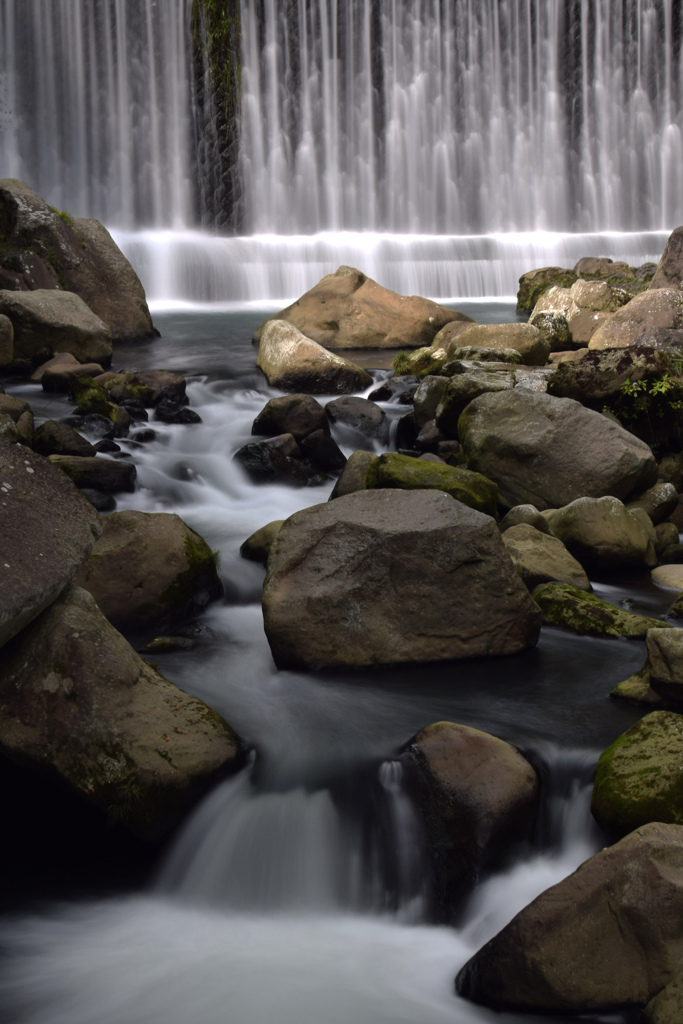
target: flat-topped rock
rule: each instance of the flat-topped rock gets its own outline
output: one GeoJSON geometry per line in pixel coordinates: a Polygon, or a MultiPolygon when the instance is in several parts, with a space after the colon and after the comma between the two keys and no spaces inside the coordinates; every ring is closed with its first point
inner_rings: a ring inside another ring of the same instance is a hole
{"type": "Polygon", "coordinates": [[[270,385],[284,391],[317,394],[351,393],[369,387],[373,381],[371,375],[355,364],[332,353],[305,335],[296,327],[284,320],[269,320],[261,333],[257,365],[265,375],[270,385]]]}
{"type": "Polygon", "coordinates": [[[81,362],[97,362],[106,365],[111,361],[112,349],[108,327],[75,293],[55,290],[41,289],[27,292],[0,290],[0,312],[11,320],[14,332],[14,357],[31,360],[43,350],[51,353],[69,352],[81,362]]]}

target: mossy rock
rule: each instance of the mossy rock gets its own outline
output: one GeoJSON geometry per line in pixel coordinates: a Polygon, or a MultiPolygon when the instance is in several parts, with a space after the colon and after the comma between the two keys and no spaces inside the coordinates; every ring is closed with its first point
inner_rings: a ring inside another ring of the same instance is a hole
{"type": "Polygon", "coordinates": [[[602,754],[597,765],[591,808],[594,816],[601,825],[616,834],[623,835],[649,822],[683,824],[683,715],[668,711],[658,710],[647,715],[614,741],[602,754]]]}
{"type": "Polygon", "coordinates": [[[117,433],[121,435],[126,433],[130,424],[130,417],[126,410],[109,400],[108,394],[103,387],[84,374],[74,374],[69,376],[69,390],[76,404],[78,412],[83,415],[100,415],[112,421],[117,429],[117,433]]]}
{"type": "Polygon", "coordinates": [[[519,282],[520,286],[517,295],[517,313],[531,313],[542,294],[553,286],[568,288],[579,278],[574,271],[558,267],[546,267],[528,272],[520,277],[519,282]]]}
{"type": "Polygon", "coordinates": [[[107,379],[103,386],[105,392],[110,401],[117,404],[126,401],[136,403],[145,407],[153,406],[157,394],[154,389],[150,387],[140,378],[135,374],[129,371],[122,371],[107,379]]]}
{"type": "Polygon", "coordinates": [[[266,565],[271,546],[279,533],[284,520],[274,520],[257,530],[244,541],[240,548],[240,554],[243,558],[266,565]]]}
{"type": "Polygon", "coordinates": [[[644,667],[616,686],[610,694],[613,699],[646,705],[658,705],[664,703],[663,699],[650,685],[651,676],[649,662],[645,663],[644,667]]]}
{"type": "Polygon", "coordinates": [[[636,638],[643,639],[650,628],[667,628],[667,624],[661,620],[637,615],[626,610],[615,607],[594,594],[584,592],[566,584],[549,583],[536,588],[533,593],[534,599],[542,611],[544,624],[564,626],[574,632],[587,635],[636,638]]]}
{"type": "Polygon", "coordinates": [[[406,490],[421,489],[432,489],[444,492],[471,508],[497,518],[498,486],[483,475],[461,468],[394,453],[385,453],[370,463],[366,476],[366,489],[395,488],[406,490]]]}
{"type": "Polygon", "coordinates": [[[392,364],[397,376],[406,375],[412,375],[420,378],[433,374],[438,375],[449,356],[444,348],[420,347],[412,352],[400,351],[394,359],[392,364]]]}

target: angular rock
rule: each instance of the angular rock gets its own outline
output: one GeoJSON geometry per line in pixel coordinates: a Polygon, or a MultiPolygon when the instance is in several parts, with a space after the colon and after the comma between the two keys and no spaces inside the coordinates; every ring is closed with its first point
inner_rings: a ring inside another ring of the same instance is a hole
{"type": "Polygon", "coordinates": [[[311,474],[298,459],[290,457],[283,448],[277,437],[269,441],[248,443],[238,450],[233,457],[233,461],[240,465],[253,484],[285,483],[297,487],[306,486],[311,474]]]}
{"type": "Polygon", "coordinates": [[[517,570],[530,591],[544,583],[553,582],[566,583],[575,588],[584,591],[590,591],[592,588],[588,578],[580,563],[569,553],[563,543],[555,537],[549,536],[530,525],[521,523],[507,529],[502,535],[504,544],[517,570]]]}
{"type": "Polygon", "coordinates": [[[579,498],[562,508],[552,512],[548,518],[551,533],[561,540],[571,554],[585,567],[603,569],[621,569],[648,564],[650,538],[642,523],[615,497],[606,496],[601,498],[579,498]]]}
{"type": "Polygon", "coordinates": [[[683,289],[683,227],[676,227],[668,239],[663,253],[654,276],[650,284],[650,289],[683,289]]]}
{"type": "Polygon", "coordinates": [[[376,458],[375,453],[362,450],[358,450],[349,457],[341,474],[330,495],[331,500],[366,489],[366,484],[368,468],[376,458]]]}
{"type": "Polygon", "coordinates": [[[44,367],[40,380],[43,390],[50,393],[66,393],[70,392],[71,379],[74,374],[82,375],[92,378],[102,374],[102,366],[98,363],[76,363],[75,365],[69,364],[63,364],[50,367],[44,367]]]}
{"type": "Polygon", "coordinates": [[[542,311],[531,317],[529,322],[531,326],[539,330],[550,346],[550,352],[564,351],[570,345],[572,338],[566,317],[562,314],[549,311],[542,311]]]}
{"type": "Polygon", "coordinates": [[[34,432],[33,447],[35,451],[42,455],[47,456],[54,454],[87,457],[95,457],[96,451],[93,445],[66,423],[47,420],[34,432]]]}
{"type": "Polygon", "coordinates": [[[271,546],[279,533],[284,520],[275,520],[257,530],[244,541],[240,548],[240,554],[243,558],[266,565],[271,546]]]}
{"type": "Polygon", "coordinates": [[[458,433],[469,467],[499,484],[501,503],[510,506],[531,503],[541,511],[566,505],[580,496],[598,497],[610,494],[623,500],[655,483],[657,469],[654,457],[646,444],[600,414],[569,399],[559,399],[543,393],[531,393],[516,389],[496,394],[483,394],[468,405],[459,420],[458,433]]]}
{"type": "Polygon", "coordinates": [[[415,424],[420,429],[428,422],[435,419],[437,409],[449,385],[449,379],[445,377],[428,375],[420,383],[413,398],[415,424]]]}
{"type": "Polygon", "coordinates": [[[354,268],[341,265],[335,273],[326,275],[311,289],[290,306],[269,318],[255,332],[253,340],[259,342],[266,324],[276,320],[289,322],[305,335],[324,347],[334,349],[419,347],[430,344],[439,330],[450,321],[471,322],[471,318],[426,299],[415,296],[403,296],[381,286],[354,268]]]}
{"type": "Polygon", "coordinates": [[[603,312],[597,312],[585,310],[580,312],[571,318],[569,325],[569,330],[571,341],[574,345],[587,346],[595,333],[604,321],[608,318],[610,314],[603,312]]]}
{"type": "Polygon", "coordinates": [[[483,867],[498,863],[505,858],[514,842],[529,836],[534,822],[538,792],[538,780],[534,769],[515,747],[485,732],[452,722],[438,722],[420,731],[406,747],[416,768],[418,806],[423,817],[441,901],[450,908],[466,882],[483,867]]]}
{"type": "Polygon", "coordinates": [[[674,511],[678,504],[678,494],[674,486],[669,483],[659,482],[636,498],[628,503],[627,508],[631,511],[640,508],[646,512],[653,524],[660,524],[674,511]]]}
{"type": "Polygon", "coordinates": [[[13,328],[11,320],[6,315],[0,315],[0,368],[6,367],[10,365],[14,358],[13,328]]]}
{"type": "Polygon", "coordinates": [[[605,281],[592,281],[580,279],[570,287],[570,294],[573,300],[582,311],[613,313],[633,297],[622,289],[614,289],[605,281]]]}
{"type": "Polygon", "coordinates": [[[652,628],[647,635],[648,660],[650,673],[650,684],[653,690],[666,699],[675,703],[683,703],[683,629],[670,629],[652,628]]]}
{"type": "MultiPolygon", "coordinates": [[[[546,363],[551,347],[539,330],[529,324],[511,323],[509,324],[473,324],[457,335],[456,343],[451,342],[446,349],[449,355],[458,348],[467,347],[491,349],[515,349],[522,357],[524,364],[542,366],[546,363]]],[[[438,335],[435,344],[439,342],[438,335]]]]}
{"type": "Polygon", "coordinates": [[[497,362],[518,365],[523,365],[522,354],[513,348],[490,349],[479,347],[475,345],[468,345],[449,349],[449,359],[458,361],[497,362]]]}
{"type": "Polygon", "coordinates": [[[320,429],[329,430],[324,407],[311,396],[304,394],[294,394],[271,399],[257,416],[252,426],[252,434],[257,435],[272,436],[284,433],[290,433],[298,440],[320,429]]]}
{"type": "Polygon", "coordinates": [[[602,409],[605,403],[622,395],[625,384],[646,381],[650,382],[666,374],[675,375],[674,361],[681,353],[677,345],[655,341],[652,337],[642,337],[627,349],[617,349],[602,351],[589,350],[579,362],[565,361],[558,366],[548,381],[548,391],[555,397],[571,398],[596,409],[602,409]]]}
{"type": "Polygon", "coordinates": [[[41,383],[43,375],[47,370],[58,366],[78,368],[81,364],[70,352],[60,352],[52,358],[39,365],[33,372],[29,379],[33,383],[41,383]]]}
{"type": "Polygon", "coordinates": [[[610,694],[611,698],[649,706],[654,706],[664,703],[663,698],[650,686],[650,667],[648,661],[643,668],[616,686],[610,694]]]}
{"type": "Polygon", "coordinates": [[[303,391],[312,394],[348,393],[364,389],[372,383],[372,377],[363,369],[351,362],[333,354],[306,336],[288,321],[276,320],[267,321],[261,335],[257,364],[266,376],[270,385],[289,392],[303,391]]]}
{"type": "Polygon", "coordinates": [[[534,306],[530,318],[530,322],[542,313],[547,313],[563,316],[569,324],[581,311],[573,299],[569,288],[558,285],[553,285],[543,293],[534,306]]]}
{"type": "Polygon", "coordinates": [[[637,295],[602,323],[589,341],[589,348],[594,349],[625,348],[633,344],[642,332],[648,327],[661,327],[669,329],[683,329],[683,291],[676,289],[657,288],[648,290],[637,295]]]}
{"type": "Polygon", "coordinates": [[[541,610],[544,624],[563,626],[576,633],[597,636],[625,637],[643,639],[651,628],[667,627],[661,620],[638,615],[612,605],[593,594],[585,592],[567,584],[549,583],[536,588],[532,596],[541,610]]]}
{"type": "Polygon", "coordinates": [[[465,965],[455,982],[460,995],[493,1008],[531,1012],[594,1013],[627,1007],[642,1007],[679,972],[683,951],[680,921],[683,910],[683,827],[658,823],[644,826],[588,860],[572,875],[547,890],[522,911],[465,965]]]}
{"type": "Polygon", "coordinates": [[[0,531],[1,545],[0,570],[0,647],[25,627],[63,591],[88,555],[101,529],[97,514],[66,477],[54,470],[44,458],[25,448],[18,448],[0,439],[0,531]]]}
{"type": "Polygon", "coordinates": [[[517,311],[531,313],[542,294],[552,286],[570,287],[577,278],[577,272],[557,267],[544,267],[527,272],[519,278],[519,289],[517,295],[517,311]]]}
{"type": "Polygon", "coordinates": [[[592,813],[600,824],[614,834],[621,835],[650,822],[663,822],[683,825],[683,715],[668,711],[658,710],[648,714],[624,733],[602,753],[597,766],[591,806],[592,813]]]}
{"type": "Polygon", "coordinates": [[[222,595],[222,587],[216,571],[216,557],[202,537],[192,530],[175,514],[122,511],[103,517],[101,536],[74,578],[74,583],[91,593],[105,616],[115,627],[142,629],[178,622],[201,611],[210,601],[222,595]]]}
{"type": "Polygon", "coordinates": [[[494,520],[463,505],[442,492],[428,491],[400,491],[383,489],[359,492],[299,512],[287,519],[271,549],[263,594],[264,626],[277,666],[319,668],[429,661],[508,653],[525,649],[537,642],[540,616],[507,555],[494,520]]]}
{"type": "Polygon", "coordinates": [[[145,838],[157,838],[170,829],[205,790],[215,772],[236,765],[242,744],[224,720],[198,699],[183,692],[141,659],[104,617],[88,592],[72,587],[6,647],[0,673],[0,750],[24,767],[53,772],[109,816],[145,838]]]}
{"type": "Polygon", "coordinates": [[[527,524],[544,534],[550,534],[550,530],[547,518],[537,510],[535,506],[528,504],[516,506],[510,509],[501,521],[499,525],[501,534],[512,527],[521,524],[527,524]]]}
{"type": "Polygon", "coordinates": [[[369,489],[394,488],[403,490],[430,489],[442,491],[471,508],[495,518],[497,513],[498,489],[489,479],[465,469],[453,467],[441,462],[425,464],[424,460],[396,453],[385,453],[371,462],[367,469],[365,486],[369,489]]]}
{"type": "Polygon", "coordinates": [[[62,471],[79,487],[92,488],[110,493],[116,493],[120,491],[134,491],[137,472],[133,464],[100,457],[82,457],[63,455],[50,455],[47,461],[62,471]]]}
{"type": "Polygon", "coordinates": [[[385,439],[388,432],[386,413],[376,404],[366,399],[355,396],[344,396],[328,403],[325,408],[325,413],[331,425],[337,424],[349,427],[368,438],[385,439]]]}
{"type": "Polygon", "coordinates": [[[68,352],[78,358],[79,362],[95,362],[107,365],[111,360],[112,348],[107,325],[92,312],[79,296],[72,292],[40,289],[41,290],[19,292],[0,290],[0,312],[11,320],[14,332],[14,357],[31,360],[44,350],[51,353],[68,352]]]}
{"type": "Polygon", "coordinates": [[[679,971],[674,977],[645,1007],[645,1017],[649,1024],[679,1024],[683,1019],[683,971],[679,971]]]}
{"type": "Polygon", "coordinates": [[[153,336],[155,332],[146,302],[144,290],[131,265],[118,248],[107,230],[97,221],[72,218],[49,207],[42,198],[24,183],[15,179],[5,179],[0,182],[0,216],[4,245],[17,256],[25,270],[15,276],[10,288],[22,290],[62,288],[79,295],[96,316],[105,322],[111,339],[130,341],[153,336]]]}
{"type": "Polygon", "coordinates": [[[313,466],[323,471],[336,471],[343,470],[347,460],[341,449],[325,430],[318,429],[301,440],[301,450],[304,457],[311,462],[313,466]]]}

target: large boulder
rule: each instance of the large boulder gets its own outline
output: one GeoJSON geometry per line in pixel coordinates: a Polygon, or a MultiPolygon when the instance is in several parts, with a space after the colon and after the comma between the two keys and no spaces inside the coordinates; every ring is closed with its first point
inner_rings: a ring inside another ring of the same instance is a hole
{"type": "Polygon", "coordinates": [[[502,534],[504,544],[517,570],[527,586],[531,590],[543,583],[552,582],[566,583],[580,590],[591,591],[591,585],[582,565],[571,555],[563,543],[557,538],[541,532],[532,525],[521,523],[508,527],[502,534]]]}
{"type": "Polygon", "coordinates": [[[600,410],[607,404],[623,395],[624,385],[642,381],[651,382],[664,374],[675,375],[674,361],[683,357],[683,332],[662,331],[663,337],[652,336],[652,332],[639,336],[638,342],[626,349],[588,350],[580,361],[564,361],[558,365],[548,382],[548,390],[553,396],[575,399],[588,406],[600,410]]]}
{"type": "Polygon", "coordinates": [[[529,836],[534,823],[538,790],[538,780],[534,769],[515,747],[485,732],[452,722],[438,722],[420,731],[406,746],[415,768],[418,805],[424,820],[428,844],[436,877],[440,901],[450,910],[464,883],[483,867],[498,863],[506,857],[515,841],[529,836]]]}
{"type": "Polygon", "coordinates": [[[494,520],[435,490],[404,491],[383,489],[358,492],[299,512],[286,520],[271,549],[263,594],[264,627],[278,667],[335,667],[429,661],[517,652],[537,643],[540,615],[507,555],[494,520]]]}
{"type": "Polygon", "coordinates": [[[676,227],[669,237],[656,271],[650,285],[650,289],[683,289],[683,227],[676,227]]]}
{"type": "Polygon", "coordinates": [[[599,498],[579,498],[562,508],[548,514],[547,518],[552,534],[561,540],[568,550],[584,567],[594,569],[621,569],[656,564],[650,544],[648,533],[635,514],[631,512],[617,498],[606,496],[599,498]]]}
{"type": "Polygon", "coordinates": [[[167,513],[145,513],[133,510],[117,512],[102,518],[102,534],[75,576],[74,583],[90,592],[107,618],[118,628],[140,628],[163,626],[182,620],[203,609],[210,600],[222,595],[222,586],[217,574],[216,557],[202,537],[187,526],[178,515],[167,513]]]}
{"type": "Polygon", "coordinates": [[[483,394],[468,405],[460,417],[458,430],[469,467],[495,481],[499,485],[501,502],[509,507],[529,503],[541,510],[563,506],[584,495],[595,497],[610,495],[623,499],[650,486],[657,478],[657,464],[649,447],[616,423],[570,399],[559,399],[543,393],[531,393],[516,389],[495,394],[483,394]]]}
{"type": "Polygon", "coordinates": [[[683,827],[658,823],[646,825],[589,859],[572,875],[548,889],[523,910],[464,966],[455,982],[460,995],[493,1008],[531,1012],[594,1013],[629,1007],[642,1007],[676,976],[683,961],[683,934],[680,923],[683,912],[683,827]]]}
{"type": "Polygon", "coordinates": [[[40,455],[48,456],[53,454],[78,456],[83,457],[96,457],[97,452],[95,448],[88,440],[67,424],[57,421],[47,420],[34,432],[33,447],[40,455]]]}
{"type": "Polygon", "coordinates": [[[472,322],[466,315],[444,307],[431,300],[416,296],[403,296],[381,286],[354,267],[341,266],[335,273],[327,275],[294,303],[266,320],[253,335],[254,342],[259,342],[266,324],[274,320],[284,320],[295,326],[305,335],[324,347],[334,349],[419,347],[430,344],[439,330],[450,321],[472,322]]]}
{"type": "Polygon", "coordinates": [[[683,328],[683,291],[678,289],[657,288],[647,290],[635,296],[625,305],[602,322],[591,338],[588,348],[597,349],[626,348],[635,342],[645,329],[652,327],[657,327],[676,330],[683,328]]]}
{"type": "Polygon", "coordinates": [[[546,363],[551,347],[539,330],[529,324],[510,323],[508,324],[473,324],[458,333],[456,337],[447,344],[441,334],[437,335],[434,341],[434,347],[445,347],[449,356],[458,349],[463,347],[482,348],[488,350],[516,350],[521,356],[524,364],[542,366],[546,363]]]}
{"type": "Polygon", "coordinates": [[[444,492],[469,507],[493,517],[497,516],[498,489],[490,480],[467,469],[395,453],[384,453],[373,461],[367,468],[365,483],[366,488],[395,488],[405,490],[432,489],[444,492]]]}
{"type": "Polygon", "coordinates": [[[73,218],[48,206],[42,198],[24,183],[15,179],[0,180],[0,234],[3,238],[3,257],[0,261],[0,287],[18,291],[41,289],[62,289],[77,293],[98,318],[106,322],[110,339],[128,341],[153,336],[155,332],[141,283],[132,267],[116,245],[108,231],[98,221],[73,218]]]}
{"type": "Polygon", "coordinates": [[[591,806],[593,814],[602,826],[614,833],[621,835],[654,820],[683,825],[683,716],[670,711],[657,710],[648,714],[619,737],[602,753],[597,766],[591,806]]]}
{"type": "Polygon", "coordinates": [[[267,321],[261,334],[257,363],[271,386],[290,392],[302,391],[311,394],[351,393],[368,387],[373,383],[370,374],[355,364],[332,353],[302,333],[297,327],[282,319],[272,319],[267,321]]]}
{"type": "Polygon", "coordinates": [[[40,353],[70,352],[82,363],[94,362],[107,364],[111,361],[112,347],[107,325],[95,315],[79,296],[71,292],[55,290],[40,289],[32,291],[16,291],[0,290],[0,312],[11,320],[14,332],[14,358],[32,360],[40,353]]]}
{"type": "Polygon", "coordinates": [[[553,371],[549,368],[512,366],[494,363],[480,365],[456,362],[449,364],[454,371],[436,409],[435,418],[437,427],[446,435],[452,437],[457,436],[459,417],[467,405],[481,394],[504,391],[520,388],[526,391],[546,392],[547,382],[553,371]]]}
{"type": "Polygon", "coordinates": [[[72,586],[4,649],[0,673],[0,751],[26,768],[56,774],[72,788],[107,813],[111,821],[122,823],[141,836],[155,839],[170,828],[205,789],[213,774],[235,764],[242,745],[227,724],[200,700],[183,692],[141,659],[101,613],[90,593],[72,586]]]}
{"type": "Polygon", "coordinates": [[[587,593],[569,584],[561,583],[549,583],[538,586],[534,591],[533,597],[541,610],[545,624],[562,626],[576,633],[598,636],[625,637],[644,640],[649,629],[660,627],[665,628],[666,624],[660,620],[638,615],[625,609],[612,605],[592,593],[587,593]]]}
{"type": "Polygon", "coordinates": [[[58,597],[87,557],[101,530],[99,518],[93,508],[66,477],[51,466],[45,459],[29,450],[0,439],[0,536],[2,540],[0,603],[0,647],[21,630],[58,597]]]}

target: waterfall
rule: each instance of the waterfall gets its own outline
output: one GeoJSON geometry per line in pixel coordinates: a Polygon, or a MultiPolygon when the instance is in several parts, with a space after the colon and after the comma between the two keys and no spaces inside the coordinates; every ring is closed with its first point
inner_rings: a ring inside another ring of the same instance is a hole
{"type": "Polygon", "coordinates": [[[178,227],[193,219],[192,155],[185,0],[41,0],[0,0],[0,177],[21,177],[52,204],[79,216],[94,216],[107,223],[127,227],[150,225],[178,227]]]}
{"type": "Polygon", "coordinates": [[[286,5],[267,0],[261,6],[242,0],[243,50],[242,153],[247,231],[293,233],[346,229],[455,234],[546,229],[565,231],[663,229],[682,220],[683,189],[678,171],[682,158],[680,28],[674,0],[432,0],[300,0],[286,5]]]}

